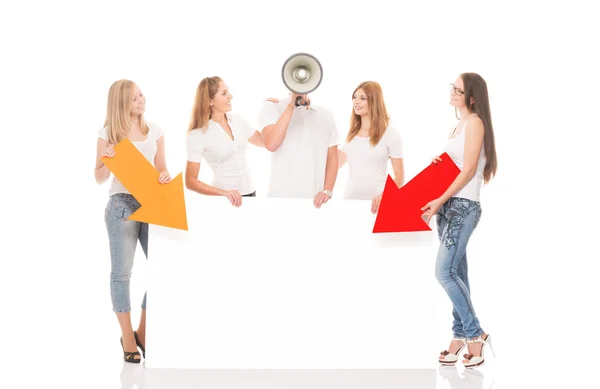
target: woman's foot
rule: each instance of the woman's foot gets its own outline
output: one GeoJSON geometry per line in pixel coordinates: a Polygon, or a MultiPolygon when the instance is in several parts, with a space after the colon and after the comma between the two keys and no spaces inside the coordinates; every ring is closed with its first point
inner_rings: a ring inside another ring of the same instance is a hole
{"type": "Polygon", "coordinates": [[[120,342],[123,349],[124,355],[124,361],[132,363],[140,363],[141,357],[136,344],[134,336],[129,336],[125,340],[121,336],[120,342]]]}
{"type": "Polygon", "coordinates": [[[471,368],[483,365],[485,361],[484,356],[484,346],[489,345],[490,349],[493,355],[493,351],[491,348],[491,344],[489,334],[483,333],[478,337],[467,341],[468,347],[468,353],[464,355],[463,363],[466,368],[471,368]]]}
{"type": "Polygon", "coordinates": [[[141,349],[143,357],[145,358],[145,334],[143,331],[137,330],[139,331],[134,331],[135,343],[136,341],[137,346],[141,349]]]}
{"type": "Polygon", "coordinates": [[[461,351],[466,345],[466,338],[454,338],[451,343],[449,349],[445,350],[440,353],[439,362],[443,365],[454,365],[458,359],[458,355],[461,351]]]}

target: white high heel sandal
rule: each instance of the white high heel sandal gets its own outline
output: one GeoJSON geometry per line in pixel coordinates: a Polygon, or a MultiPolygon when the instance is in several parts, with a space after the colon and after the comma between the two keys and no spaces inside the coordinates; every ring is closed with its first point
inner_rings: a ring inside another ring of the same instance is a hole
{"type": "Polygon", "coordinates": [[[465,363],[463,362],[465,368],[473,368],[481,366],[485,363],[484,352],[485,346],[489,345],[493,356],[495,357],[495,353],[492,346],[491,341],[491,335],[488,333],[486,339],[482,339],[481,334],[477,339],[471,340],[467,340],[467,343],[482,343],[481,356],[474,356],[469,353],[465,354],[464,357],[469,362],[465,363]]]}
{"type": "Polygon", "coordinates": [[[445,366],[451,366],[455,364],[457,362],[459,353],[467,346],[466,339],[467,338],[453,338],[453,341],[456,340],[460,341],[464,344],[455,352],[457,353],[451,353],[447,350],[445,350],[441,352],[440,353],[443,358],[439,359],[440,364],[444,365],[445,366]]]}

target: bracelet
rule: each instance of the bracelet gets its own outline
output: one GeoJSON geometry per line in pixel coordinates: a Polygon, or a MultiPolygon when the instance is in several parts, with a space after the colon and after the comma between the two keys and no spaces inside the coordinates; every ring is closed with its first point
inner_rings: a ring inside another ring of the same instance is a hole
{"type": "Polygon", "coordinates": [[[325,193],[330,199],[332,196],[332,192],[329,190],[324,190],[321,192],[325,193]]]}

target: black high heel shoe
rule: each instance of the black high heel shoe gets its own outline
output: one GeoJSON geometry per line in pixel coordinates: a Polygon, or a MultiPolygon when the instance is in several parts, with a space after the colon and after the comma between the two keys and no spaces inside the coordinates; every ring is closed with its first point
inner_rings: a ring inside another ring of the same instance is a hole
{"type": "Polygon", "coordinates": [[[145,360],[145,349],[140,340],[138,336],[136,331],[134,331],[134,335],[137,346],[141,349],[142,353],[142,354],[145,360]]]}
{"type": "Polygon", "coordinates": [[[120,338],[120,342],[123,349],[124,355],[124,359],[126,362],[135,363],[140,363],[141,359],[142,358],[136,358],[136,356],[140,356],[140,355],[139,351],[131,352],[124,351],[124,348],[122,338],[120,338]]]}

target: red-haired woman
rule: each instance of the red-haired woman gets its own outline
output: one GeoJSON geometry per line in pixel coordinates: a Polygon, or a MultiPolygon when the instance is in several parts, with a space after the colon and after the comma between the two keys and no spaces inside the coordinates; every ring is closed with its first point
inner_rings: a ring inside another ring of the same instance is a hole
{"type": "Polygon", "coordinates": [[[352,99],[353,104],[350,128],[346,140],[339,150],[338,167],[342,168],[347,162],[348,168],[348,178],[343,199],[371,200],[371,211],[377,214],[388,173],[388,162],[391,161],[395,183],[400,188],[403,184],[404,178],[403,155],[403,142],[399,131],[390,124],[381,86],[376,82],[370,81],[360,83],[353,92],[352,99]]]}

